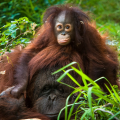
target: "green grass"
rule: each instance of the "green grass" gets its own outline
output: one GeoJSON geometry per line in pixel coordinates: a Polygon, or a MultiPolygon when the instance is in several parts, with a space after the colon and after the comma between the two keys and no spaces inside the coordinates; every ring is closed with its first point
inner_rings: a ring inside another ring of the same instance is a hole
{"type": "Polygon", "coordinates": [[[64,83],[60,81],[67,75],[78,87],[76,88],[73,87],[68,85],[66,86],[72,87],[74,90],[68,97],[66,101],[66,105],[60,112],[58,116],[58,120],[60,119],[60,115],[63,110],[65,109],[65,120],[70,120],[71,116],[73,115],[76,117],[73,119],[78,120],[76,119],[85,120],[91,120],[89,119],[96,120],[108,120],[117,119],[119,120],[120,118],[120,98],[119,96],[120,92],[118,89],[117,85],[113,86],[112,86],[106,78],[102,77],[94,81],[88,77],[88,76],[84,74],[78,65],[79,69],[77,69],[71,65],[77,64],[76,62],[73,62],[65,66],[53,73],[54,74],[55,74],[61,71],[65,71],[64,72],[57,80],[59,83],[67,85],[64,83]],[[108,95],[102,91],[100,87],[96,82],[102,79],[105,79],[110,85],[111,88],[109,88],[106,84],[106,87],[108,90],[110,94],[108,95]],[[73,70],[81,76],[84,84],[84,86],[81,86],[69,73],[70,71],[74,71],[73,70]],[[68,103],[69,99],[72,94],[77,93],[75,92],[79,92],[79,94],[76,99],[74,103],[69,105],[68,103]],[[74,105],[77,104],[78,104],[78,107],[75,113],[73,113],[74,105]],[[71,106],[70,112],[68,114],[68,106],[71,106]],[[93,95],[97,96],[96,98],[92,97],[93,95]],[[71,67],[70,69],[64,70],[69,67],[71,67]],[[84,97],[84,101],[83,99],[84,97]]]}

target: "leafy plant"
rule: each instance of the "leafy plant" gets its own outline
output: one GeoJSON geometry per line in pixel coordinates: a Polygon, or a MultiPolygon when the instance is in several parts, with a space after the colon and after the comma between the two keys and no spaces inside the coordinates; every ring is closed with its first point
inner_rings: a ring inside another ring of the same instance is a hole
{"type": "Polygon", "coordinates": [[[5,22],[9,22],[15,20],[13,19],[18,19],[18,18],[26,16],[28,19],[29,17],[29,20],[34,22],[38,24],[42,24],[42,20],[41,22],[43,12],[47,9],[45,8],[47,8],[52,5],[58,4],[62,4],[64,0],[43,0],[45,1],[37,0],[10,0],[12,1],[8,0],[4,0],[0,2],[0,9],[1,7],[0,11],[1,15],[0,13],[0,28],[1,26],[2,25],[7,23],[5,22]]]}
{"type": "Polygon", "coordinates": [[[66,101],[66,105],[60,112],[58,116],[58,120],[60,119],[60,115],[63,110],[65,109],[65,120],[70,120],[71,116],[75,115],[75,120],[77,119],[84,120],[90,120],[88,119],[97,120],[101,120],[105,119],[112,120],[113,118],[117,120],[119,120],[120,118],[120,96],[119,98],[120,91],[119,91],[117,86],[112,86],[106,78],[102,77],[94,81],[88,77],[88,76],[84,74],[80,68],[80,67],[78,64],[79,70],[72,66],[77,63],[75,62],[73,62],[65,66],[53,73],[54,74],[55,74],[61,71],[65,71],[64,72],[57,80],[59,83],[64,84],[68,86],[73,88],[74,90],[68,97],[66,101]],[[106,84],[106,87],[108,90],[110,94],[108,95],[102,91],[100,87],[96,82],[102,79],[105,79],[110,85],[111,88],[109,88],[106,84]],[[71,76],[69,72],[73,70],[81,76],[84,84],[84,86],[82,86],[71,76]],[[66,75],[79,87],[75,88],[66,84],[62,82],[61,81],[66,75]],[[79,92],[79,94],[76,99],[74,103],[70,105],[68,103],[69,99],[72,94],[77,93],[75,92],[79,92]],[[77,104],[78,106],[78,107],[75,113],[73,113],[74,105],[77,104]],[[68,113],[68,107],[71,106],[69,114],[68,113]],[[71,67],[71,69],[66,69],[69,67],[71,67]],[[93,97],[94,95],[95,97],[95,98],[93,97]]]}
{"type": "Polygon", "coordinates": [[[35,33],[35,29],[37,25],[38,27],[38,25],[30,21],[29,20],[27,17],[23,17],[21,18],[17,19],[19,20],[12,21],[9,23],[8,23],[2,27],[1,26],[1,30],[4,32],[0,32],[0,54],[4,54],[5,51],[10,51],[10,49],[15,47],[15,46],[20,44],[24,46],[28,43],[29,43],[31,39],[35,33]]]}
{"type": "Polygon", "coordinates": [[[41,25],[42,25],[42,20],[43,14],[47,7],[51,6],[52,5],[59,4],[63,3],[64,0],[44,0],[44,2],[40,0],[26,0],[28,1],[20,0],[16,0],[8,1],[10,0],[5,0],[0,2],[0,8],[1,6],[0,13],[1,13],[0,16],[0,55],[4,54],[6,50],[7,51],[10,51],[11,48],[13,48],[18,45],[21,44],[24,46],[28,43],[29,43],[35,33],[35,28],[41,25]],[[25,16],[27,17],[24,17],[25,16]]]}

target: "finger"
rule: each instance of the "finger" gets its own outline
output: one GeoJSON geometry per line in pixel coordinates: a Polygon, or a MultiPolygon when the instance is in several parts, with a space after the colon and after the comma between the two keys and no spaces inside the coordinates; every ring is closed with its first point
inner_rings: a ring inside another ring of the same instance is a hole
{"type": "Polygon", "coordinates": [[[11,91],[12,96],[16,98],[20,97],[21,93],[22,95],[23,89],[22,91],[22,86],[15,86],[11,91]]]}
{"type": "Polygon", "coordinates": [[[10,94],[11,90],[16,86],[14,86],[7,88],[7,89],[0,93],[0,97],[4,95],[10,94]]]}

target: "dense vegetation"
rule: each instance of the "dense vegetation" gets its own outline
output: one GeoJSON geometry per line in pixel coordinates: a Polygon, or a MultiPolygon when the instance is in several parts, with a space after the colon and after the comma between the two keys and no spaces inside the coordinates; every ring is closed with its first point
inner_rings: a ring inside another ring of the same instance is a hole
{"type": "MultiPolygon", "coordinates": [[[[22,45],[23,47],[27,44],[27,42],[28,44],[35,34],[38,27],[38,26],[42,25],[42,19],[45,9],[52,5],[59,4],[63,4],[70,3],[72,6],[73,4],[78,6],[88,14],[95,22],[98,29],[102,34],[104,33],[108,33],[109,35],[107,44],[113,45],[118,52],[118,56],[120,60],[120,8],[119,10],[120,4],[120,0],[114,0],[116,1],[110,0],[99,0],[101,1],[95,0],[83,0],[85,1],[79,0],[44,0],[44,2],[41,0],[3,0],[1,1],[0,2],[0,55],[4,54],[4,52],[9,51],[17,45],[22,45]]],[[[79,103],[75,103],[75,104],[79,104],[79,107],[75,114],[76,114],[76,120],[79,115],[79,118],[85,120],[90,119],[105,120],[109,119],[110,120],[117,119],[115,120],[120,119],[120,107],[119,102],[120,104],[119,91],[117,87],[118,86],[111,86],[112,91],[108,88],[109,92],[110,90],[110,95],[106,95],[106,94],[102,92],[98,85],[93,81],[91,79],[84,75],[81,70],[77,71],[76,69],[72,67],[72,69],[78,72],[82,77],[85,84],[84,83],[84,86],[77,85],[80,87],[75,89],[73,93],[77,92],[82,90],[82,91],[79,95],[76,100],[80,98],[81,99],[79,103]],[[88,87],[90,84],[85,83],[87,79],[93,86],[92,87],[88,87]],[[93,100],[92,95],[93,94],[95,94],[98,98],[93,100]],[[82,95],[84,97],[79,97],[82,95]]],[[[73,107],[69,116],[66,115],[66,120],[69,120],[72,112],[73,107]]],[[[68,73],[67,75],[75,82],[76,82],[68,73]]],[[[67,114],[67,107],[65,108],[65,110],[67,114]]],[[[69,70],[63,75],[64,78],[64,76],[69,70]]],[[[66,102],[66,106],[67,106],[67,100],[66,102]]],[[[61,77],[58,81],[60,81],[61,77]]]]}

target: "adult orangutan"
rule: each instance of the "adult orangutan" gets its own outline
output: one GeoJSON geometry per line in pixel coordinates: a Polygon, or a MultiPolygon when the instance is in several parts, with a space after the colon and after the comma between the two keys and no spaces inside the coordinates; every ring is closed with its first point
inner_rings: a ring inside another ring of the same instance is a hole
{"type": "MultiPolygon", "coordinates": [[[[55,120],[61,108],[64,107],[67,96],[72,92],[72,88],[67,88],[60,84],[55,81],[60,75],[58,74],[54,76],[51,75],[52,72],[73,61],[76,61],[80,66],[83,72],[87,75],[94,80],[100,77],[104,76],[109,80],[112,85],[116,83],[117,78],[116,77],[118,64],[117,57],[116,53],[105,44],[105,37],[101,36],[94,26],[89,22],[88,16],[79,9],[75,7],[61,6],[59,7],[55,6],[47,9],[44,15],[43,20],[44,24],[38,32],[37,37],[25,48],[21,51],[17,50],[9,55],[12,62],[12,65],[6,62],[5,63],[4,70],[6,70],[6,74],[1,76],[1,91],[3,91],[6,86],[15,86],[11,88],[10,87],[9,92],[4,91],[4,94],[0,96],[2,96],[5,100],[3,100],[4,104],[0,105],[0,109],[2,105],[7,109],[7,106],[3,105],[6,103],[11,103],[15,105],[15,108],[18,108],[19,104],[11,100],[10,96],[14,96],[15,98],[12,97],[12,99],[20,99],[23,92],[26,91],[26,97],[25,101],[26,103],[25,110],[22,106],[21,108],[24,112],[29,106],[35,112],[43,114],[48,117],[55,120]],[[7,101],[6,96],[6,92],[7,94],[7,101]]],[[[73,72],[71,73],[80,84],[83,85],[83,83],[80,76],[73,72]]],[[[97,82],[105,92],[106,90],[104,83],[108,84],[104,79],[97,82]]],[[[77,88],[77,86],[70,81],[69,78],[66,78],[62,81],[77,88]]],[[[19,110],[14,117],[24,118],[19,110]]],[[[3,115],[4,113],[1,109],[0,113],[3,115]]],[[[71,98],[70,103],[73,102],[73,98],[71,98]]],[[[38,114],[38,118],[41,118],[38,114]]],[[[30,116],[27,114],[29,119],[30,116]]]]}

